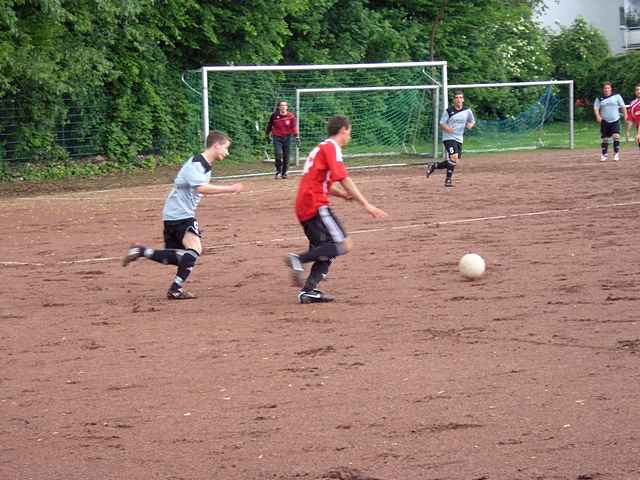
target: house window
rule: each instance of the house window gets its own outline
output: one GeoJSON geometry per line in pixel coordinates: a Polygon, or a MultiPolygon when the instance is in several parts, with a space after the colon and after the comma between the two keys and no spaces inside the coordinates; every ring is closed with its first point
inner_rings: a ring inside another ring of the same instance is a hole
{"type": "Polygon", "coordinates": [[[625,0],[624,4],[624,8],[621,8],[621,12],[623,23],[621,24],[629,28],[636,28],[640,27],[640,0],[625,0]]]}

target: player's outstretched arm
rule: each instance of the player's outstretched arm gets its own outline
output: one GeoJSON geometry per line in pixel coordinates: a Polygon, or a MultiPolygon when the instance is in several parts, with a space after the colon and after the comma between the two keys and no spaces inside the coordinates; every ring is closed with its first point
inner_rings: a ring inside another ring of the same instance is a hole
{"type": "Polygon", "coordinates": [[[381,219],[387,217],[387,213],[382,210],[369,203],[359,190],[353,181],[350,177],[346,177],[340,182],[342,186],[351,197],[363,206],[368,213],[373,217],[377,219],[381,219]]]}
{"type": "Polygon", "coordinates": [[[237,183],[230,185],[215,185],[208,183],[210,184],[201,185],[196,188],[197,192],[205,195],[209,195],[225,193],[238,193],[243,190],[243,186],[241,183],[237,183]]]}
{"type": "Polygon", "coordinates": [[[331,186],[329,193],[334,196],[341,198],[345,200],[350,201],[354,199],[339,183],[333,183],[331,186]]]}

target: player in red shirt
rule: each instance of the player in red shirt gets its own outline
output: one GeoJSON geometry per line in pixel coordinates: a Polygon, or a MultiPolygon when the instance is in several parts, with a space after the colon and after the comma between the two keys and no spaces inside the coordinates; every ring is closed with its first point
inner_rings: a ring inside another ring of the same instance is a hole
{"type": "Polygon", "coordinates": [[[349,201],[356,200],[373,218],[380,219],[386,217],[386,213],[368,202],[348,175],[342,159],[342,148],[351,140],[351,123],[346,117],[336,116],[328,121],[327,128],[328,138],[311,151],[306,160],[303,176],[299,185],[295,208],[297,217],[300,222],[309,241],[309,250],[299,255],[289,254],[286,259],[287,264],[291,269],[294,283],[303,289],[298,294],[299,303],[328,302],[332,301],[333,297],[318,290],[317,285],[328,273],[331,262],[335,257],[348,253],[352,247],[352,243],[338,219],[329,208],[329,195],[333,195],[349,201]],[[308,278],[304,281],[304,263],[313,262],[308,278]]]}
{"type": "Polygon", "coordinates": [[[275,153],[275,164],[276,170],[275,179],[279,176],[283,179],[287,179],[287,175],[290,145],[292,136],[298,141],[299,137],[297,119],[293,113],[288,111],[288,103],[284,100],[279,101],[275,110],[272,114],[266,128],[266,132],[267,137],[271,135],[273,142],[275,153]]]}
{"type": "Polygon", "coordinates": [[[627,127],[626,136],[627,141],[629,141],[629,135],[631,131],[634,123],[636,127],[636,141],[640,149],[640,82],[635,87],[635,94],[636,98],[632,101],[628,109],[627,127]]]}

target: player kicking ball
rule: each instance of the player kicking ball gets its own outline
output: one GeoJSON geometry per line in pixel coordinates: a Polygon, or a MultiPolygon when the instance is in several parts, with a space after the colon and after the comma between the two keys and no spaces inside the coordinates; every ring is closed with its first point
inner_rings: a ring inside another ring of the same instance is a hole
{"type": "Polygon", "coordinates": [[[627,118],[626,104],[620,94],[613,94],[613,88],[611,82],[604,82],[602,86],[602,96],[595,99],[594,106],[594,113],[597,121],[600,125],[601,133],[601,154],[600,161],[607,161],[609,139],[613,137],[614,162],[620,159],[619,153],[620,147],[620,117],[627,118]]]}
{"type": "Polygon", "coordinates": [[[236,193],[242,191],[242,184],[239,183],[227,186],[211,185],[212,163],[223,160],[227,156],[231,140],[226,134],[218,131],[211,131],[207,137],[206,148],[202,153],[191,158],[184,164],[175,178],[173,187],[166,200],[163,211],[165,249],[158,251],[142,245],[132,245],[122,262],[123,266],[143,257],[162,264],[177,266],[177,273],[167,292],[167,298],[173,300],[181,300],[197,298],[193,294],[183,289],[183,285],[192,271],[202,251],[201,235],[195,215],[196,209],[203,196],[224,193],[236,193]]]}
{"type": "Polygon", "coordinates": [[[636,98],[632,101],[628,109],[628,114],[626,136],[627,141],[629,141],[629,136],[634,124],[636,128],[636,135],[635,139],[638,146],[640,149],[640,83],[635,85],[635,94],[636,98]]]}
{"type": "Polygon", "coordinates": [[[468,108],[464,107],[464,95],[462,91],[456,91],[454,94],[454,104],[445,110],[440,120],[440,128],[443,132],[443,142],[447,158],[446,160],[439,162],[434,162],[427,166],[426,174],[427,178],[437,169],[446,169],[445,187],[453,187],[452,178],[457,162],[461,159],[464,130],[475,127],[475,118],[472,111],[468,108]]]}
{"type": "Polygon", "coordinates": [[[311,151],[306,160],[303,175],[298,188],[295,209],[298,218],[309,241],[309,250],[301,254],[288,254],[285,261],[291,269],[294,284],[302,288],[298,295],[299,303],[317,303],[333,301],[333,297],[317,289],[319,282],[324,279],[334,258],[347,253],[351,250],[353,244],[338,219],[329,207],[329,195],[360,203],[371,216],[377,219],[385,218],[387,214],[367,201],[348,174],[343,162],[342,149],[351,140],[351,122],[343,116],[335,116],[328,121],[327,128],[328,138],[311,151]],[[313,262],[309,276],[304,280],[304,264],[313,262]]]}

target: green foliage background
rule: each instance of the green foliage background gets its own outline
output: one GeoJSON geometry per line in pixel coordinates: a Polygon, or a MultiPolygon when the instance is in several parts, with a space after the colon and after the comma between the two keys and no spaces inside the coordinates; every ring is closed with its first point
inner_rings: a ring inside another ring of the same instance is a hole
{"type": "MultiPolygon", "coordinates": [[[[542,0],[290,0],[286,2],[216,0],[0,0],[0,132],[5,140],[0,146],[0,177],[8,178],[16,165],[10,158],[21,158],[32,166],[46,166],[43,176],[152,166],[187,154],[199,148],[199,105],[179,78],[184,71],[206,65],[229,64],[349,63],[447,59],[450,79],[458,83],[482,81],[509,81],[575,77],[578,92],[587,98],[596,94],[604,73],[599,66],[608,61],[607,76],[625,90],[632,89],[634,71],[640,71],[638,54],[610,60],[602,35],[581,22],[552,37],[534,21],[534,10],[544,7],[542,0]],[[107,158],[80,170],[69,158],[83,158],[97,153],[107,158]],[[73,142],[73,135],[84,137],[84,143],[73,142]],[[149,154],[159,155],[160,160],[149,160],[149,154]]],[[[505,96],[473,99],[482,114],[499,117],[512,99],[505,96]]],[[[241,113],[243,99],[229,94],[227,108],[241,113]]]]}

